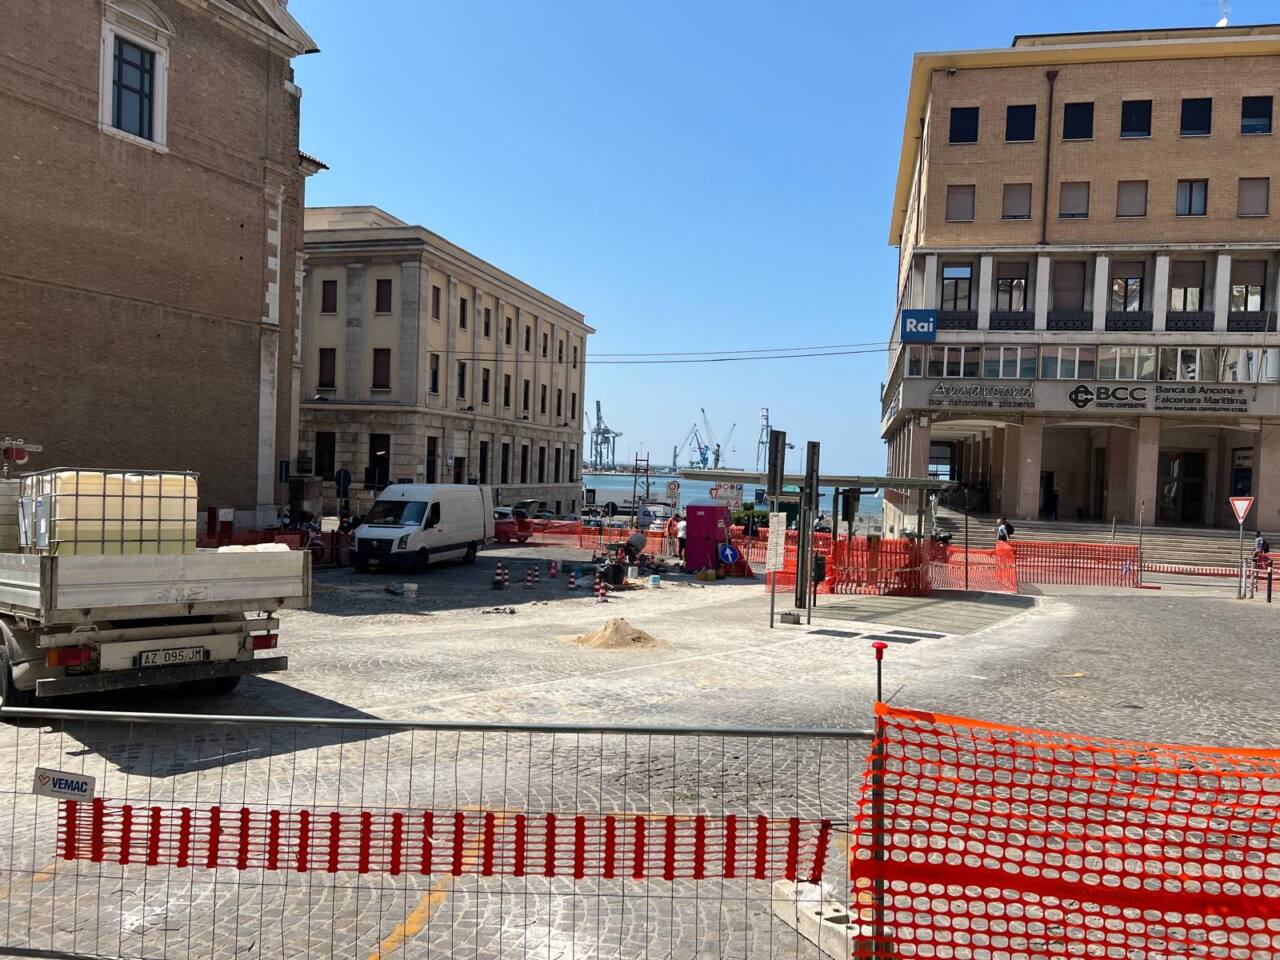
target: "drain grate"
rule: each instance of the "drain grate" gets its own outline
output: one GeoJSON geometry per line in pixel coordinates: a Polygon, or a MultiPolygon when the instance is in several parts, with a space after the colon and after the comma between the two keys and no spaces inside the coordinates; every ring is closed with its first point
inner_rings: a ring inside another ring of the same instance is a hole
{"type": "Polygon", "coordinates": [[[900,629],[888,630],[888,634],[897,635],[908,636],[925,639],[937,639],[944,638],[947,634],[927,631],[900,629]]]}
{"type": "Polygon", "coordinates": [[[922,637],[896,635],[892,634],[866,634],[863,639],[872,640],[876,640],[901,644],[911,644],[921,641],[922,637]]]}
{"type": "Polygon", "coordinates": [[[845,638],[855,638],[859,636],[859,633],[851,631],[845,631],[829,629],[809,630],[810,635],[815,635],[845,638]]]}

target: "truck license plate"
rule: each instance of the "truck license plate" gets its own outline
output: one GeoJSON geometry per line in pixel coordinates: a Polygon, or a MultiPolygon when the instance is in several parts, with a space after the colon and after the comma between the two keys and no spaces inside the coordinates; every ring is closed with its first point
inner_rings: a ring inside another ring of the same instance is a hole
{"type": "Polygon", "coordinates": [[[139,667],[166,666],[202,662],[206,659],[206,650],[202,647],[189,647],[160,650],[144,651],[139,656],[139,667]]]}

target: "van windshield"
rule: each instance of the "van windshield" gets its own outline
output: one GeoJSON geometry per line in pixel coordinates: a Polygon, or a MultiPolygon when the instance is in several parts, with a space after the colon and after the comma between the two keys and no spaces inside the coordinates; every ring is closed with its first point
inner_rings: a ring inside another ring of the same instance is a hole
{"type": "Polygon", "coordinates": [[[426,513],[427,503],[401,500],[376,501],[364,522],[373,525],[388,525],[399,526],[420,524],[426,513]]]}

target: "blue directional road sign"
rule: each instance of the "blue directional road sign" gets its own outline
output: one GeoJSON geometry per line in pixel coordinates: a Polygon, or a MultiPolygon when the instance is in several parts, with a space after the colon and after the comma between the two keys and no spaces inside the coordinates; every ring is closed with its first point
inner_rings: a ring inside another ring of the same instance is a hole
{"type": "Polygon", "coordinates": [[[732,565],[738,562],[740,558],[740,553],[732,544],[722,544],[719,549],[719,557],[722,563],[726,565],[732,565]]]}

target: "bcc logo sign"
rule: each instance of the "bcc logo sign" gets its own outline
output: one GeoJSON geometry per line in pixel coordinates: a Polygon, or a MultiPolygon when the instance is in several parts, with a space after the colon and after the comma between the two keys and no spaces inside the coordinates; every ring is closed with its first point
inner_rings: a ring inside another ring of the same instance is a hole
{"type": "Polygon", "coordinates": [[[937,309],[903,309],[902,314],[901,337],[902,342],[934,342],[936,338],[937,320],[937,309]]]}

